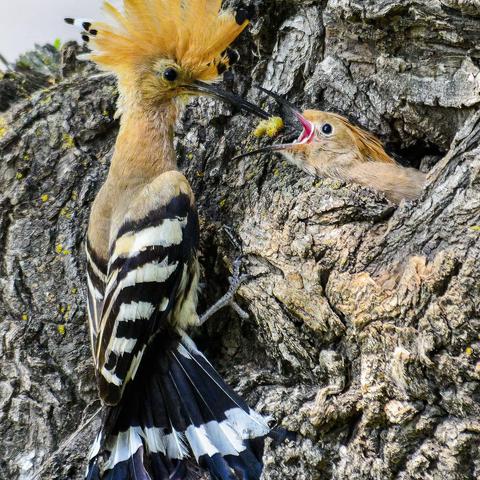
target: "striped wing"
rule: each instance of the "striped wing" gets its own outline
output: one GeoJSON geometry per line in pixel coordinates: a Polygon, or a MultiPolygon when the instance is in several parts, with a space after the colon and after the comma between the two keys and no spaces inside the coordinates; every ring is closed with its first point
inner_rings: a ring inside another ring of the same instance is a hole
{"type": "Polygon", "coordinates": [[[142,219],[126,222],[120,229],[112,248],[95,352],[100,396],[108,404],[113,405],[119,402],[126,384],[134,377],[152,338],[163,329],[170,327],[168,321],[175,321],[183,304],[189,302],[192,295],[196,296],[198,273],[196,254],[199,238],[198,217],[190,196],[180,193],[169,200],[167,204],[150,212],[142,219]]]}
{"type": "Polygon", "coordinates": [[[90,337],[94,360],[96,360],[95,353],[95,348],[102,312],[104,295],[107,278],[107,265],[95,253],[87,239],[86,247],[87,267],[87,307],[90,331],[90,337]]]}

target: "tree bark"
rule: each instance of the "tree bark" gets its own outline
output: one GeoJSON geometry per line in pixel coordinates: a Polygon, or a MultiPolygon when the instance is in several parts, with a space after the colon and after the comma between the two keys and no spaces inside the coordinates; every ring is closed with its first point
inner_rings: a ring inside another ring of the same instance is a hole
{"type": "MultiPolygon", "coordinates": [[[[238,300],[250,313],[250,321],[241,321],[234,312],[222,311],[203,328],[196,339],[232,385],[255,406],[298,436],[280,445],[267,444],[264,479],[474,479],[480,477],[480,294],[479,282],[480,208],[480,5],[477,0],[331,0],[327,1],[255,0],[258,18],[237,44],[243,59],[226,86],[276,111],[253,85],[262,85],[285,95],[300,106],[336,111],[380,136],[399,162],[429,171],[428,184],[420,200],[394,207],[378,194],[362,187],[309,177],[273,155],[232,161],[233,154],[252,148],[257,141],[250,135],[256,121],[212,100],[199,98],[190,104],[177,125],[177,158],[195,190],[201,220],[204,281],[200,310],[214,302],[226,290],[229,266],[237,254],[221,226],[228,225],[243,245],[244,269],[252,277],[239,291],[238,300]]],[[[99,425],[97,397],[87,331],[83,245],[90,205],[106,174],[118,125],[114,117],[117,92],[112,78],[94,76],[94,67],[76,64],[71,43],[63,49],[64,63],[49,72],[52,86],[12,98],[16,75],[0,81],[0,105],[13,104],[0,118],[0,438],[0,478],[82,479],[89,446],[99,425]]]]}

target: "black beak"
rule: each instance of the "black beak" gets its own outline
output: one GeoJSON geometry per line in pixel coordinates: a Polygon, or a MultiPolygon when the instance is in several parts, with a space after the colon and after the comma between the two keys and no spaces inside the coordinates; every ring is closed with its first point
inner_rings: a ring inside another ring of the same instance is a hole
{"type": "Polygon", "coordinates": [[[300,113],[297,108],[290,103],[285,99],[276,93],[266,89],[260,86],[257,87],[257,88],[271,97],[280,105],[285,108],[287,112],[296,116],[300,113]]]}
{"type": "Polygon", "coordinates": [[[281,115],[287,117],[288,117],[288,134],[298,134],[302,133],[304,125],[304,119],[299,110],[285,99],[276,93],[259,86],[257,88],[271,97],[281,106],[284,111],[285,115],[281,115]]]}
{"type": "Polygon", "coordinates": [[[197,81],[187,87],[189,91],[196,93],[211,95],[228,102],[229,103],[236,106],[242,110],[249,112],[265,120],[269,119],[271,115],[259,107],[249,102],[241,97],[229,92],[223,90],[214,84],[210,84],[199,81],[197,81]]]}
{"type": "Polygon", "coordinates": [[[293,121],[287,123],[288,129],[285,135],[284,134],[285,143],[271,145],[238,155],[232,159],[234,160],[261,153],[287,150],[293,147],[306,142],[310,140],[315,133],[315,126],[301,114],[296,107],[295,107],[282,97],[279,95],[262,87],[256,87],[271,97],[279,104],[285,112],[285,117],[290,117],[293,121]]]}
{"type": "Polygon", "coordinates": [[[255,150],[240,154],[232,158],[232,160],[236,160],[250,156],[262,153],[280,151],[287,149],[295,144],[291,143],[287,143],[285,144],[277,144],[263,147],[255,150]]]}

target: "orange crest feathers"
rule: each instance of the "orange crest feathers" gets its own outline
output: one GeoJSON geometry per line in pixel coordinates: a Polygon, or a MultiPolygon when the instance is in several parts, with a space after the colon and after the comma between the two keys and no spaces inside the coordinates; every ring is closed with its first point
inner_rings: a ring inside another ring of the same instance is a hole
{"type": "Polygon", "coordinates": [[[183,68],[192,72],[198,80],[209,81],[215,80],[230,64],[231,58],[226,50],[248,24],[249,15],[245,8],[235,12],[221,10],[221,0],[123,0],[123,13],[109,2],[104,2],[104,8],[114,21],[113,25],[100,22],[90,23],[87,31],[92,50],[88,58],[95,62],[102,68],[120,74],[140,65],[160,59],[170,59],[183,68]]]}

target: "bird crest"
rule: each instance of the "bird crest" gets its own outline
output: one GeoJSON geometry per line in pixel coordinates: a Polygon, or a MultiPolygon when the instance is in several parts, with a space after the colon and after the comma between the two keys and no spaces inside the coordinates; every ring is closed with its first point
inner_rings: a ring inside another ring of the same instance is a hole
{"type": "Polygon", "coordinates": [[[118,9],[108,1],[104,1],[104,8],[112,21],[108,23],[66,19],[67,23],[78,24],[84,29],[83,38],[91,45],[91,51],[86,57],[99,65],[102,69],[114,72],[120,76],[140,67],[153,64],[160,59],[171,60],[198,80],[207,82],[216,80],[236,59],[236,55],[228,48],[249,23],[250,10],[242,7],[236,11],[222,9],[222,0],[123,0],[123,9],[118,9]]]}

